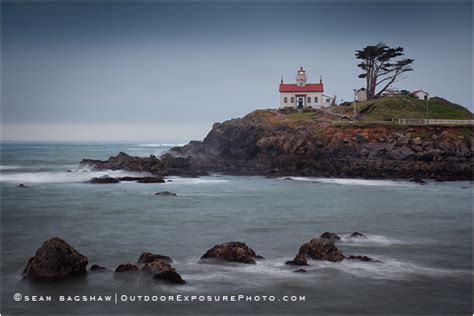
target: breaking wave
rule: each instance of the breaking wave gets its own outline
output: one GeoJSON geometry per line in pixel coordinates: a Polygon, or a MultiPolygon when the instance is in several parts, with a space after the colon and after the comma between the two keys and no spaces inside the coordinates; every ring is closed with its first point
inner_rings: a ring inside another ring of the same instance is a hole
{"type": "Polygon", "coordinates": [[[305,181],[310,182],[331,184],[348,185],[376,186],[416,186],[416,184],[408,181],[396,180],[380,180],[358,179],[353,179],[331,178],[304,177],[287,177],[282,179],[289,179],[297,181],[305,181]]]}

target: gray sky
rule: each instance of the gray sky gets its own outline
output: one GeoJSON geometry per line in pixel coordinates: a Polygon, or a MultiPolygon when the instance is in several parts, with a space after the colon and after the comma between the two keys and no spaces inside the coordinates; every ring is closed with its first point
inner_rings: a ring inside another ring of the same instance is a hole
{"type": "Polygon", "coordinates": [[[382,41],[391,46],[403,46],[407,57],[415,59],[414,72],[408,73],[408,78],[395,86],[401,89],[414,90],[420,89],[472,108],[472,6],[471,2],[457,3],[151,3],[51,3],[2,3],[3,30],[2,45],[3,66],[2,71],[3,94],[2,103],[3,137],[7,140],[78,140],[88,141],[127,140],[167,142],[179,142],[203,138],[214,122],[241,116],[255,109],[277,107],[279,102],[278,85],[282,74],[286,82],[293,82],[297,67],[305,66],[311,83],[323,76],[326,94],[337,96],[339,101],[352,99],[352,89],[363,86],[363,80],[357,78],[358,71],[354,50],[382,41]]]}

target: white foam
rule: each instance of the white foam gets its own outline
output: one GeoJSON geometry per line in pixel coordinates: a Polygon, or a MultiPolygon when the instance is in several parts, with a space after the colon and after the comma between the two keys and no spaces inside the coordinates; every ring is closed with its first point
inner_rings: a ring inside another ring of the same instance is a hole
{"type": "Polygon", "coordinates": [[[128,172],[117,170],[91,171],[86,167],[75,170],[71,172],[61,171],[35,172],[24,172],[1,174],[0,181],[4,182],[29,184],[38,183],[65,183],[84,182],[96,177],[100,177],[106,175],[113,177],[136,176],[140,176],[151,175],[148,173],[140,173],[128,172]]]}
{"type": "Polygon", "coordinates": [[[309,261],[309,264],[316,266],[318,270],[331,269],[339,271],[363,278],[386,279],[404,279],[416,276],[444,277],[453,276],[468,276],[473,273],[468,270],[450,269],[431,267],[416,264],[409,261],[403,261],[391,258],[372,256],[374,259],[381,260],[381,263],[371,262],[363,262],[355,260],[346,260],[336,263],[325,261],[309,261]]]}
{"type": "Polygon", "coordinates": [[[341,240],[336,241],[345,244],[343,245],[356,246],[379,246],[385,247],[402,244],[406,244],[407,242],[401,240],[380,235],[366,235],[366,238],[356,237],[350,237],[350,235],[340,235],[341,240]]]}
{"type": "Polygon", "coordinates": [[[0,165],[0,170],[14,170],[23,168],[21,166],[11,165],[0,165]]]}
{"type": "MultiPolygon", "coordinates": [[[[373,186],[416,186],[416,184],[408,181],[396,180],[380,180],[358,179],[353,179],[331,178],[304,177],[285,177],[297,181],[306,181],[311,182],[332,184],[347,185],[373,186]]],[[[279,179],[285,179],[284,177],[279,179]]]]}

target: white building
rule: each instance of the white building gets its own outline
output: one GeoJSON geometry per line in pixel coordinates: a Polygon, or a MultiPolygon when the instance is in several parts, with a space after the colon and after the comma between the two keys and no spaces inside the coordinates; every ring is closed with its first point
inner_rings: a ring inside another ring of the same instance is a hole
{"type": "Polygon", "coordinates": [[[409,94],[421,100],[428,100],[428,93],[422,90],[417,90],[412,92],[409,94]]]}
{"type": "Polygon", "coordinates": [[[365,88],[361,88],[355,91],[355,100],[358,102],[362,102],[367,101],[367,90],[365,88]]]}
{"type": "Polygon", "coordinates": [[[333,98],[323,94],[324,90],[322,79],[321,78],[319,83],[307,83],[307,76],[305,71],[302,66],[297,72],[296,79],[296,83],[287,84],[283,82],[282,78],[279,88],[280,96],[280,109],[289,108],[303,109],[304,108],[319,108],[332,105],[333,98]]]}

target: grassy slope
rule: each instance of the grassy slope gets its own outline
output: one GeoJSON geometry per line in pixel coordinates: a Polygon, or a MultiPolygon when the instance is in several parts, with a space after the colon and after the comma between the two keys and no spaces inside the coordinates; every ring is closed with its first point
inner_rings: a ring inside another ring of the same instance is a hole
{"type": "MultiPolygon", "coordinates": [[[[444,100],[435,98],[427,101],[413,98],[386,97],[386,98],[377,99],[359,103],[357,105],[360,114],[362,114],[362,119],[368,121],[379,121],[403,118],[414,119],[425,119],[428,112],[428,118],[437,119],[472,119],[473,117],[470,111],[463,107],[444,100]]],[[[349,106],[349,113],[353,106],[349,106]]]]}

